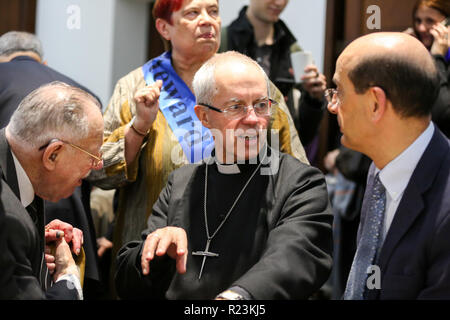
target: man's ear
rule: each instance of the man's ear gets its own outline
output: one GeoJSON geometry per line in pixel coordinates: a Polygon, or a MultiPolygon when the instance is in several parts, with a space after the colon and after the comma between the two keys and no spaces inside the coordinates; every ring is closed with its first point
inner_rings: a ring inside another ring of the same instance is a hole
{"type": "Polygon", "coordinates": [[[385,91],[381,88],[376,86],[370,88],[370,95],[372,99],[369,111],[370,113],[370,119],[375,122],[379,122],[381,120],[387,109],[388,101],[385,91]]]}
{"type": "Polygon", "coordinates": [[[209,121],[208,115],[205,109],[206,109],[205,107],[198,105],[197,104],[194,108],[194,110],[198,118],[201,122],[204,127],[211,129],[211,127],[209,121]]]}
{"type": "Polygon", "coordinates": [[[57,162],[60,160],[61,152],[63,148],[63,143],[59,141],[52,143],[45,149],[42,157],[42,161],[45,168],[49,171],[53,171],[56,167],[57,162]]]}
{"type": "Polygon", "coordinates": [[[171,25],[166,20],[159,18],[157,18],[155,24],[156,28],[162,37],[168,41],[170,41],[170,33],[168,27],[171,25]]]}

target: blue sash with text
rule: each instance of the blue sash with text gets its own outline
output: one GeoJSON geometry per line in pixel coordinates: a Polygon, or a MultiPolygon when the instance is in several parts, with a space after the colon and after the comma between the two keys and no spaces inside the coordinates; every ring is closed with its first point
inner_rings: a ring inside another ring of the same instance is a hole
{"type": "Polygon", "coordinates": [[[159,102],[160,108],[174,134],[177,138],[188,160],[192,163],[198,162],[209,157],[214,146],[214,142],[210,130],[201,124],[194,111],[195,101],[195,97],[189,88],[177,74],[171,64],[171,52],[166,52],[161,55],[147,62],[142,68],[146,85],[150,85],[161,79],[163,83],[159,102]]]}

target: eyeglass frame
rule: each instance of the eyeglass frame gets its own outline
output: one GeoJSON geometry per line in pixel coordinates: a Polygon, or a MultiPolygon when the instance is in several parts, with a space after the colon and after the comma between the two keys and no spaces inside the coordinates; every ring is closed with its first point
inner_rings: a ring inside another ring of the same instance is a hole
{"type": "MultiPolygon", "coordinates": [[[[333,106],[341,104],[341,101],[338,95],[338,90],[333,88],[329,88],[325,90],[324,95],[327,100],[327,102],[333,106]],[[336,94],[336,102],[333,103],[333,99],[336,94]]],[[[378,87],[382,89],[385,93],[386,97],[390,98],[389,97],[389,93],[385,88],[385,87],[375,84],[373,84],[369,86],[372,87],[378,87]]]]}
{"type": "Polygon", "coordinates": [[[100,151],[100,156],[97,156],[82,148],[76,145],[66,141],[57,138],[53,138],[46,144],[38,148],[39,152],[40,151],[44,149],[50,145],[51,144],[57,142],[61,142],[67,144],[80,151],[88,155],[94,159],[92,163],[92,167],[97,168],[103,161],[102,154],[100,151]]]}
{"type": "Polygon", "coordinates": [[[231,111],[226,110],[234,106],[238,105],[239,104],[234,104],[227,107],[223,109],[218,108],[205,103],[197,103],[198,105],[206,107],[212,110],[217,112],[222,113],[227,117],[229,118],[236,119],[244,117],[248,112],[249,107],[252,107],[255,112],[258,116],[270,116],[272,113],[272,104],[276,105],[279,103],[278,102],[270,98],[263,98],[251,105],[245,106],[244,105],[244,110],[245,114],[239,117],[235,117],[227,116],[227,113],[231,111]],[[269,113],[265,115],[259,115],[256,111],[254,107],[254,104],[266,100],[269,102],[269,113]]]}

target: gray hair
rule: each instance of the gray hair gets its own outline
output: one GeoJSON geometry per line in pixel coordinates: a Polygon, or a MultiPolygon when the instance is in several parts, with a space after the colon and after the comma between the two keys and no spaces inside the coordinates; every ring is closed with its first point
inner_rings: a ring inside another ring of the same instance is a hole
{"type": "Polygon", "coordinates": [[[8,130],[13,136],[29,146],[38,148],[46,144],[52,139],[57,138],[63,140],[78,141],[88,137],[90,129],[85,107],[88,103],[92,103],[100,109],[100,105],[98,101],[88,93],[78,88],[59,81],[56,81],[51,83],[44,85],[33,91],[22,100],[15,112],[14,112],[8,125],[8,130]]]}
{"type": "Polygon", "coordinates": [[[43,51],[41,41],[33,34],[27,32],[11,31],[4,34],[0,37],[0,56],[7,56],[13,53],[21,51],[30,51],[36,53],[42,60],[43,56],[43,51]]]}
{"type": "Polygon", "coordinates": [[[264,76],[267,86],[268,97],[270,97],[270,84],[269,79],[263,68],[253,59],[236,51],[226,51],[228,52],[219,53],[215,55],[205,63],[202,66],[195,75],[192,83],[194,94],[198,103],[212,104],[212,100],[217,92],[215,77],[215,71],[218,66],[222,64],[237,63],[242,63],[254,65],[261,73],[264,76]]]}

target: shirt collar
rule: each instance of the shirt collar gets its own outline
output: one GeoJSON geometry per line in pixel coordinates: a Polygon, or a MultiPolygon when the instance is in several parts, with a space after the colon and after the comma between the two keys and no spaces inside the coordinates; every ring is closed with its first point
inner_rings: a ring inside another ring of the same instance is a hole
{"type": "Polygon", "coordinates": [[[270,155],[270,148],[265,144],[261,149],[258,155],[254,158],[249,159],[242,163],[235,163],[227,164],[220,162],[217,158],[215,152],[215,148],[211,154],[213,158],[219,172],[223,174],[238,174],[242,172],[245,172],[250,169],[257,165],[264,159],[270,155]]]}
{"type": "Polygon", "coordinates": [[[18,183],[20,195],[20,199],[23,206],[26,207],[32,203],[34,199],[35,195],[34,189],[30,180],[25,171],[18,160],[14,154],[11,149],[11,151],[16,169],[16,172],[18,183]]]}
{"type": "Polygon", "coordinates": [[[377,167],[374,174],[380,172],[380,179],[392,199],[397,200],[403,193],[406,188],[411,177],[421,157],[432,138],[434,131],[434,126],[431,121],[427,128],[412,144],[393,160],[386,165],[381,171],[377,167]]]}
{"type": "Polygon", "coordinates": [[[241,172],[238,165],[236,164],[224,164],[219,162],[216,157],[215,161],[217,166],[218,171],[223,174],[237,174],[241,172]]]}

